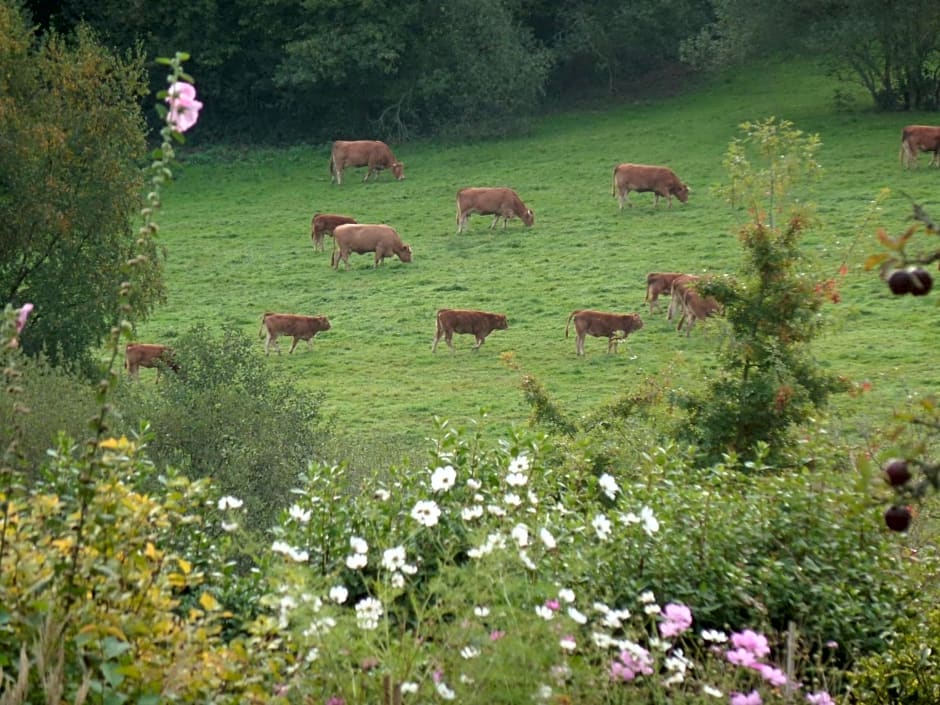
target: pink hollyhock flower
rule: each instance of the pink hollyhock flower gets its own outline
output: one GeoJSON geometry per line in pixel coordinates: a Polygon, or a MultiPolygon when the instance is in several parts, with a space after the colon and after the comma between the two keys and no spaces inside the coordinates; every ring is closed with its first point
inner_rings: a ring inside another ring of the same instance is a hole
{"type": "Polygon", "coordinates": [[[827,692],[821,691],[822,692],[807,694],[806,699],[810,705],[835,705],[835,702],[827,692]]]}
{"type": "Polygon", "coordinates": [[[659,629],[660,633],[663,638],[669,638],[680,634],[687,630],[692,624],[692,617],[690,609],[685,605],[673,603],[669,603],[663,608],[662,615],[664,619],[659,625],[659,629]]]}
{"type": "Polygon", "coordinates": [[[732,633],[731,640],[734,647],[748,650],[758,658],[766,656],[770,651],[766,637],[749,629],[739,633],[732,633]]]}
{"type": "Polygon", "coordinates": [[[195,99],[196,93],[195,88],[189,83],[179,81],[172,84],[168,90],[166,101],[170,107],[167,117],[167,122],[175,129],[180,132],[185,132],[197,123],[199,112],[203,106],[201,102],[195,99]]]}
{"type": "Polygon", "coordinates": [[[31,303],[24,303],[18,310],[16,321],[16,329],[17,333],[20,333],[25,325],[27,319],[35,306],[31,303]]]}
{"type": "Polygon", "coordinates": [[[730,699],[730,705],[762,705],[762,700],[759,693],[755,690],[748,694],[736,693],[732,693],[730,699]]]}

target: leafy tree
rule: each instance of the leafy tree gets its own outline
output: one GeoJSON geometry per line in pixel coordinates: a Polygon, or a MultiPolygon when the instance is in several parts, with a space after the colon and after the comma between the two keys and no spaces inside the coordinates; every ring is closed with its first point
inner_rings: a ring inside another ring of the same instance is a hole
{"type": "Polygon", "coordinates": [[[808,206],[798,206],[800,192],[820,171],[815,157],[820,145],[818,136],[804,134],[789,122],[772,119],[741,125],[743,136],[733,139],[724,162],[732,181],[722,191],[732,203],[745,205],[752,219],[740,228],[739,236],[745,255],[738,277],[717,277],[698,286],[700,293],[715,297],[724,308],[731,336],[722,353],[722,368],[703,394],[688,401],[689,419],[687,431],[711,460],[730,453],[749,458],[765,452],[778,461],[787,447],[787,430],[808,419],[838,387],[835,379],[822,371],[812,357],[809,347],[823,324],[818,313],[826,299],[839,300],[832,281],[820,282],[808,273],[798,245],[802,234],[810,221],[808,206]]]}
{"type": "Polygon", "coordinates": [[[822,2],[807,0],[785,3],[768,0],[712,0],[716,20],[683,44],[683,56],[688,62],[701,66],[729,65],[755,55],[782,48],[808,49],[826,57],[837,74],[853,78],[868,91],[877,106],[884,109],[940,109],[940,5],[930,0],[829,0],[822,2]]]}
{"type": "Polygon", "coordinates": [[[81,365],[90,361],[90,352],[117,321],[120,285],[126,278],[126,262],[134,257],[140,280],[126,300],[129,315],[145,316],[163,296],[161,255],[153,238],[132,228],[131,218],[140,204],[142,177],[139,162],[145,151],[143,123],[138,102],[146,87],[139,53],[118,57],[103,48],[87,28],[80,27],[71,38],[53,32],[38,40],[14,0],[0,0],[0,119],[0,300],[17,305],[29,301],[36,305],[31,324],[20,340],[24,351],[31,355],[44,354],[56,364],[81,365]]]}

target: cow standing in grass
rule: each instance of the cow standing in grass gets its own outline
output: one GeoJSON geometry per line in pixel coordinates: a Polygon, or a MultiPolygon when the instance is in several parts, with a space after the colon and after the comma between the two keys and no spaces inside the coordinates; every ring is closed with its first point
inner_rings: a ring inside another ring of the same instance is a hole
{"type": "Polygon", "coordinates": [[[493,330],[504,330],[508,328],[507,316],[503,314],[474,310],[448,309],[439,309],[436,315],[436,332],[432,347],[432,352],[436,351],[439,340],[443,337],[453,353],[455,349],[451,337],[455,334],[471,334],[475,336],[476,342],[472,349],[478,349],[493,330]]]}
{"type": "Polygon", "coordinates": [[[312,339],[318,332],[330,330],[331,326],[329,319],[325,316],[312,316],[266,312],[263,315],[259,332],[259,338],[266,330],[265,353],[269,355],[269,346],[273,343],[279,355],[281,351],[277,341],[278,336],[287,336],[293,338],[289,353],[293,352],[299,340],[307,341],[308,348],[312,349],[312,339]]]}
{"type": "Polygon", "coordinates": [[[622,163],[614,168],[612,179],[612,195],[617,195],[620,211],[625,203],[632,207],[629,197],[629,191],[644,192],[653,192],[655,196],[655,207],[658,207],[659,199],[663,197],[667,199],[668,207],[671,208],[671,199],[674,195],[683,203],[687,203],[690,188],[682,182],[672,170],[667,167],[636,164],[630,163],[622,163]]]}
{"type": "Polygon", "coordinates": [[[917,167],[918,153],[921,151],[933,153],[928,165],[934,165],[940,167],[940,126],[910,125],[903,128],[900,152],[900,158],[902,165],[906,168],[917,167]]]}
{"type": "Polygon", "coordinates": [[[330,161],[331,182],[342,184],[345,168],[349,166],[356,167],[368,167],[363,183],[375,174],[377,179],[380,172],[385,169],[389,169],[397,180],[404,180],[403,164],[397,160],[388,145],[381,141],[370,141],[366,140],[354,141],[337,140],[333,144],[330,161]]]}
{"type": "Polygon", "coordinates": [[[412,250],[410,246],[402,242],[396,231],[388,225],[380,224],[346,224],[335,227],[333,235],[335,247],[332,258],[331,265],[337,270],[341,259],[348,270],[349,253],[364,254],[374,252],[374,269],[383,262],[384,258],[395,255],[403,262],[408,263],[412,261],[412,250]]]}
{"type": "Polygon", "coordinates": [[[702,296],[696,289],[697,278],[678,278],[673,286],[672,299],[676,304],[675,308],[680,313],[677,325],[677,331],[681,331],[685,324],[687,338],[696,321],[703,321],[709,317],[720,314],[721,306],[715,298],[710,296],[702,296]]]}
{"type": "Polygon", "coordinates": [[[345,224],[353,224],[358,223],[354,218],[343,215],[316,213],[311,222],[311,236],[315,251],[322,251],[324,248],[324,239],[327,234],[332,236],[335,228],[340,225],[345,224]]]}
{"type": "Polygon", "coordinates": [[[647,285],[645,301],[649,303],[651,315],[653,313],[654,307],[657,303],[659,296],[664,295],[671,295],[672,286],[674,281],[679,277],[684,276],[682,273],[668,272],[650,272],[647,276],[647,285]]]}
{"type": "Polygon", "coordinates": [[[157,369],[156,379],[159,379],[161,369],[167,367],[175,372],[179,372],[179,367],[175,361],[172,349],[167,346],[159,344],[135,343],[127,343],[125,350],[125,367],[130,377],[135,379],[139,378],[139,367],[157,369]]]}
{"type": "Polygon", "coordinates": [[[469,216],[474,213],[495,216],[489,228],[494,229],[501,217],[504,229],[512,217],[519,217],[528,228],[534,224],[534,212],[526,206],[515,191],[509,188],[499,187],[481,187],[479,188],[465,188],[458,191],[456,199],[457,205],[457,230],[458,234],[466,229],[469,216]]]}
{"type": "Polygon", "coordinates": [[[608,338],[608,354],[612,352],[616,353],[618,343],[626,339],[629,334],[643,328],[643,322],[639,315],[635,313],[624,314],[603,312],[591,310],[576,310],[571,313],[566,324],[565,336],[568,337],[570,322],[574,320],[576,335],[576,353],[580,356],[584,355],[584,341],[586,335],[608,338]]]}

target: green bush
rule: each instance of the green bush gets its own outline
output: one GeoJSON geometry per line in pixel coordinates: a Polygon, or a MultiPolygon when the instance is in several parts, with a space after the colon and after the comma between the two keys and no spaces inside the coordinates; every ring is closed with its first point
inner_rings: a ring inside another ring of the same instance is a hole
{"type": "Polygon", "coordinates": [[[174,341],[174,355],[180,369],[179,374],[164,372],[158,385],[141,384],[128,380],[120,389],[115,402],[122,411],[125,433],[148,421],[153,433],[148,453],[158,467],[176,466],[193,478],[212,477],[223,492],[245,499],[251,529],[267,529],[279,511],[284,508],[304,469],[312,459],[318,459],[329,433],[320,415],[321,396],[301,392],[288,380],[278,378],[264,362],[255,341],[230,329],[213,336],[205,325],[197,325],[174,341]]]}

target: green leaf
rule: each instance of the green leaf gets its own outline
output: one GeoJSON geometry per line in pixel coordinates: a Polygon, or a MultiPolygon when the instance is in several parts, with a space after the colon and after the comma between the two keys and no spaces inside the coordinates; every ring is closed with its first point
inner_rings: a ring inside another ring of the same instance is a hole
{"type": "Polygon", "coordinates": [[[105,658],[109,660],[112,660],[129,650],[131,647],[129,643],[118,639],[112,636],[108,636],[103,640],[102,645],[105,658]]]}
{"type": "Polygon", "coordinates": [[[101,669],[102,673],[110,686],[114,688],[120,686],[124,679],[120,664],[112,661],[107,661],[102,664],[101,669]]]}

